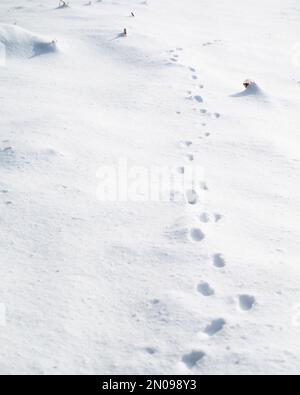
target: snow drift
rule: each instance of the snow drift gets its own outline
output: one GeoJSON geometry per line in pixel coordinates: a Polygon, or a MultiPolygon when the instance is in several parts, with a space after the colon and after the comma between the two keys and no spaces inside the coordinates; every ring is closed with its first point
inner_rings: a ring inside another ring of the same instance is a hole
{"type": "Polygon", "coordinates": [[[254,96],[263,97],[264,95],[264,94],[261,88],[254,82],[251,85],[244,90],[234,94],[230,96],[233,97],[237,97],[235,98],[241,97],[254,96]]]}
{"type": "Polygon", "coordinates": [[[0,45],[2,44],[6,50],[6,54],[10,57],[23,57],[28,58],[56,51],[56,42],[50,39],[44,38],[36,34],[14,25],[0,24],[0,45]]]}

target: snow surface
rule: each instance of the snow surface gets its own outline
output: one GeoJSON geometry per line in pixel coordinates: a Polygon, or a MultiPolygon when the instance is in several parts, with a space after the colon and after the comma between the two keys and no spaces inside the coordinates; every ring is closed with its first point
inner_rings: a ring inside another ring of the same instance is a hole
{"type": "Polygon", "coordinates": [[[275,374],[300,373],[300,291],[299,246],[300,174],[299,159],[300,51],[299,38],[300,6],[298,0],[118,0],[89,1],[69,0],[70,8],[58,9],[58,0],[0,0],[0,55],[6,47],[6,62],[0,66],[0,262],[1,266],[0,299],[0,373],[5,374],[275,374]],[[205,179],[200,182],[201,193],[187,190],[186,202],[100,202],[97,196],[97,170],[103,166],[116,166],[121,158],[127,158],[133,166],[175,166],[181,170],[190,160],[205,170],[205,179]],[[258,87],[245,91],[242,84],[247,77],[256,81],[258,87]],[[125,27],[129,33],[126,38],[122,34],[125,27]]]}

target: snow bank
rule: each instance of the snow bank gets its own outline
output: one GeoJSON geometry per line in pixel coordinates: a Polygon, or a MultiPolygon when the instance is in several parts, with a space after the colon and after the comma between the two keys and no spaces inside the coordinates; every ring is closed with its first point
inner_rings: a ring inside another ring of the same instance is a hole
{"type": "Polygon", "coordinates": [[[249,86],[249,87],[242,91],[231,95],[231,97],[242,97],[253,96],[264,97],[264,94],[261,88],[254,82],[249,86]]]}
{"type": "Polygon", "coordinates": [[[38,35],[17,26],[5,24],[0,24],[0,42],[4,47],[8,56],[13,57],[23,57],[28,58],[56,51],[56,42],[53,40],[49,40],[38,35]]]}

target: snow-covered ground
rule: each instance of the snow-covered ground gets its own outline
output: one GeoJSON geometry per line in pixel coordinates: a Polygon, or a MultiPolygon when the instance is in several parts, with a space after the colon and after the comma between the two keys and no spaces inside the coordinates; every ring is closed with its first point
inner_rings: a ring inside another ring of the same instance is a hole
{"type": "Polygon", "coordinates": [[[299,149],[300,103],[300,5],[298,0],[104,0],[100,1],[70,0],[70,8],[58,8],[58,0],[1,0],[0,7],[0,316],[0,374],[283,374],[300,372],[300,227],[299,149]],[[192,191],[186,191],[186,200],[152,201],[100,201],[102,166],[115,168],[126,161],[129,167],[138,166],[143,169],[170,167],[183,172],[183,166],[203,168],[204,174],[192,191]],[[247,78],[255,79],[260,89],[243,91],[242,83],[247,78]],[[127,37],[121,36],[126,27],[127,37]]]}

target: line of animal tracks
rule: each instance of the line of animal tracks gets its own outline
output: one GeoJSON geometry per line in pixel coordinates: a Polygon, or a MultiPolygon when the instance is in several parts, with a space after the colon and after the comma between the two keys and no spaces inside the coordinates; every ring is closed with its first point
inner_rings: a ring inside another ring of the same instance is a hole
{"type": "MultiPolygon", "coordinates": [[[[210,228],[210,235],[213,227],[216,227],[223,218],[223,215],[217,211],[211,212],[205,210],[205,204],[209,190],[209,185],[203,173],[203,179],[196,180],[192,188],[185,191],[185,210],[188,216],[192,215],[194,218],[193,225],[189,228],[187,236],[188,241],[191,245],[191,249],[195,250],[202,249],[207,259],[210,266],[209,277],[213,279],[215,275],[215,271],[221,271],[225,283],[227,261],[222,252],[217,251],[213,251],[209,248],[208,237],[205,229],[210,228]]],[[[199,76],[196,68],[188,66],[184,66],[184,70],[189,73],[189,80],[193,81],[192,88],[188,89],[186,98],[189,105],[192,105],[191,109],[202,118],[201,126],[204,131],[199,138],[201,143],[201,140],[213,137],[211,132],[207,132],[206,129],[210,120],[220,120],[221,114],[217,112],[212,112],[205,108],[205,100],[201,93],[204,89],[204,85],[199,82],[199,76]]],[[[225,316],[215,316],[200,330],[204,345],[206,340],[212,339],[217,336],[222,334],[230,324],[225,316]]],[[[178,167],[178,171],[184,178],[185,170],[185,162],[189,166],[193,166],[197,160],[197,152],[196,145],[193,140],[189,140],[183,139],[177,144],[182,153],[182,163],[178,167]]],[[[207,354],[200,341],[197,341],[194,348],[182,356],[182,362],[187,369],[199,368],[204,361],[207,354]]],[[[195,298],[210,299],[210,303],[214,304],[215,298],[219,296],[218,291],[210,281],[205,279],[192,285],[195,290],[195,298]]],[[[236,305],[237,314],[249,312],[255,307],[256,301],[254,296],[246,294],[226,296],[233,298],[236,305]]],[[[170,64],[181,64],[181,58],[184,52],[184,48],[176,48],[176,49],[168,51],[170,64]]],[[[199,277],[199,267],[195,268],[195,277],[199,277]]],[[[207,45],[213,45],[213,43],[207,43],[207,45]]],[[[180,115],[181,111],[176,112],[180,115]]]]}

